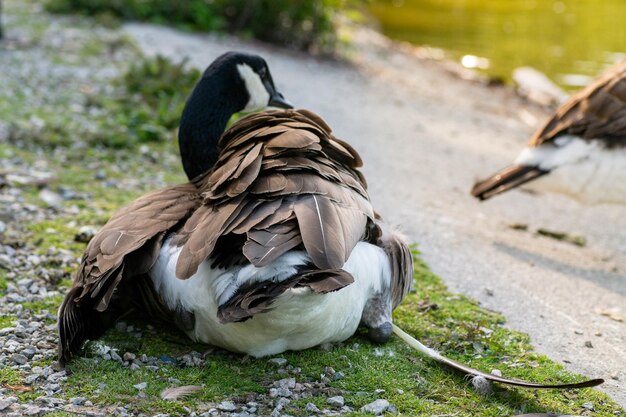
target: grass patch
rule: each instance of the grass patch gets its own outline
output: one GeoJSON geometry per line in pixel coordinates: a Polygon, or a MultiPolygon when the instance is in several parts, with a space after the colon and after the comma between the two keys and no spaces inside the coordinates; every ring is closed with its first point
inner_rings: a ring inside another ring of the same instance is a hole
{"type": "Polygon", "coordinates": [[[22,375],[20,371],[15,369],[7,368],[2,368],[0,371],[0,386],[13,385],[19,385],[22,381],[22,375]]]}
{"type": "MultiPolygon", "coordinates": [[[[298,382],[318,382],[329,365],[346,376],[342,379],[330,382],[328,390],[292,402],[284,411],[295,416],[306,415],[304,408],[309,401],[327,409],[326,398],[333,395],[343,395],[348,405],[356,410],[377,398],[386,398],[404,415],[454,415],[508,416],[521,413],[546,412],[581,415],[586,413],[583,403],[593,403],[595,416],[620,416],[623,410],[602,393],[589,389],[575,391],[527,390],[497,386],[495,392],[488,396],[480,396],[465,379],[420,356],[395,337],[386,345],[374,346],[365,337],[364,332],[359,332],[351,339],[327,351],[316,349],[281,354],[291,366],[301,368],[301,373],[295,376],[298,382]]],[[[581,377],[567,372],[561,365],[533,352],[526,335],[503,328],[502,316],[481,308],[472,300],[449,293],[441,281],[416,257],[415,275],[416,289],[395,312],[394,319],[399,326],[450,357],[487,372],[498,368],[506,376],[547,383],[580,381],[581,377]]],[[[125,404],[137,412],[184,414],[184,406],[201,412],[204,405],[229,397],[241,397],[248,393],[266,393],[272,381],[290,376],[277,373],[277,369],[266,358],[256,359],[228,354],[209,354],[206,367],[189,368],[161,362],[157,372],[142,368],[133,372],[115,362],[83,357],[70,363],[72,373],[66,385],[67,395],[94,397],[96,402],[108,405],[125,404]],[[182,385],[203,385],[203,389],[188,399],[172,403],[164,402],[158,398],[159,392],[170,385],[170,378],[175,378],[182,385]],[[147,381],[146,397],[136,398],[138,391],[132,385],[147,381]]],[[[144,337],[136,338],[126,332],[110,331],[102,341],[122,353],[126,351],[163,358],[176,357],[194,350],[202,352],[206,347],[192,344],[178,331],[140,327],[144,337]]]]}
{"type": "Polygon", "coordinates": [[[29,310],[36,315],[41,313],[45,310],[51,313],[53,313],[57,311],[63,300],[64,296],[62,295],[55,295],[42,299],[44,300],[28,302],[21,303],[24,308],[29,310]]]}
{"type": "Polygon", "coordinates": [[[0,329],[13,326],[14,323],[17,319],[17,317],[13,316],[0,316],[0,329]]]}

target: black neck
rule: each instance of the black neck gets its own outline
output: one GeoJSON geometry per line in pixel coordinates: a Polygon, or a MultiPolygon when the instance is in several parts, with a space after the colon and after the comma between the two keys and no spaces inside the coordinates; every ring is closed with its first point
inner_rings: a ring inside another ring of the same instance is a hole
{"type": "Polygon", "coordinates": [[[209,68],[195,87],[184,108],[179,129],[179,148],[184,169],[189,181],[208,171],[213,167],[219,156],[218,142],[231,116],[245,107],[247,100],[247,92],[239,77],[229,77],[226,73],[211,72],[209,68]]]}

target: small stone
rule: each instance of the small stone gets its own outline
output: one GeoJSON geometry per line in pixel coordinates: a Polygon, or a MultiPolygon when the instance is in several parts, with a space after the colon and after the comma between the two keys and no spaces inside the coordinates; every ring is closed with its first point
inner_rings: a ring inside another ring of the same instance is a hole
{"type": "Polygon", "coordinates": [[[319,413],[320,411],[318,407],[315,404],[311,403],[307,403],[304,410],[310,413],[319,413]]]}
{"type": "Polygon", "coordinates": [[[378,399],[373,402],[361,407],[361,412],[367,413],[371,413],[376,415],[380,415],[388,409],[390,405],[388,401],[383,399],[378,399]]]}
{"type": "Polygon", "coordinates": [[[11,356],[12,361],[19,365],[23,365],[27,363],[28,361],[27,357],[25,355],[19,354],[15,354],[11,356]]]}
{"type": "Polygon", "coordinates": [[[587,402],[587,403],[582,404],[582,407],[588,410],[594,411],[594,406],[591,402],[587,402]]]}
{"type": "Polygon", "coordinates": [[[291,389],[295,388],[296,384],[296,382],[295,378],[285,378],[274,382],[274,386],[285,389],[291,389]]]}
{"type": "Polygon", "coordinates": [[[292,394],[291,390],[286,388],[270,388],[269,392],[269,396],[272,398],[281,397],[290,397],[292,394]]]}
{"type": "Polygon", "coordinates": [[[136,355],[132,353],[128,352],[126,352],[125,354],[124,352],[123,359],[125,361],[131,361],[135,359],[136,359],[136,355]]]}
{"type": "Polygon", "coordinates": [[[333,375],[333,380],[338,381],[336,380],[341,380],[345,378],[345,374],[342,372],[335,372],[333,375]]]}
{"type": "Polygon", "coordinates": [[[593,345],[591,341],[589,340],[587,341],[585,341],[585,347],[589,348],[593,348],[593,345]]]}
{"type": "Polygon", "coordinates": [[[33,405],[29,405],[22,411],[23,415],[28,416],[38,416],[41,412],[41,408],[37,406],[33,405]]]}
{"type": "Polygon", "coordinates": [[[220,410],[223,411],[227,411],[227,412],[231,411],[235,411],[237,410],[237,406],[231,401],[223,401],[216,407],[220,410]]]}
{"type": "Polygon", "coordinates": [[[491,374],[499,377],[502,377],[502,372],[498,369],[493,369],[491,372],[491,374]]]}
{"type": "Polygon", "coordinates": [[[70,398],[70,403],[75,406],[80,406],[84,405],[87,400],[85,397],[72,397],[74,398],[70,398]]]}
{"type": "Polygon", "coordinates": [[[345,401],[343,397],[341,396],[335,396],[327,399],[326,403],[334,407],[341,407],[343,406],[345,401]]]}
{"type": "Polygon", "coordinates": [[[144,390],[147,386],[147,382],[143,382],[133,385],[133,387],[139,390],[144,390]]]}
{"type": "Polygon", "coordinates": [[[50,207],[59,207],[64,199],[59,194],[48,189],[45,188],[39,192],[39,198],[50,207]]]}
{"type": "Polygon", "coordinates": [[[273,358],[269,360],[268,361],[268,362],[279,367],[282,367],[286,365],[288,361],[284,358],[273,358]]]}
{"type": "Polygon", "coordinates": [[[7,399],[1,399],[0,402],[0,411],[2,411],[6,409],[13,404],[13,402],[7,399]]]}

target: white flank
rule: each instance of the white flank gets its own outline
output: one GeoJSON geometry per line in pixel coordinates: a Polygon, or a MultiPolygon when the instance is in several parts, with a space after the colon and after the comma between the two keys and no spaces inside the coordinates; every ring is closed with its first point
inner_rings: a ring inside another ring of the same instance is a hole
{"type": "Polygon", "coordinates": [[[311,261],[304,252],[297,251],[289,252],[265,267],[257,268],[251,265],[230,270],[212,269],[207,261],[201,264],[196,274],[186,280],[175,278],[175,266],[181,248],[170,247],[168,239],[164,245],[157,261],[150,272],[156,289],[170,308],[182,307],[196,316],[195,329],[188,334],[192,339],[259,357],[279,353],[284,351],[305,349],[321,344],[345,340],[355,332],[360,322],[365,303],[372,296],[390,283],[391,275],[388,258],[381,248],[364,242],[358,243],[343,268],[354,276],[355,282],[340,290],[326,294],[315,294],[307,288],[298,288],[287,291],[276,300],[271,311],[257,315],[251,319],[240,323],[220,324],[217,318],[217,308],[231,297],[241,284],[266,280],[277,281],[287,279],[296,271],[296,267],[311,261]]]}
{"type": "Polygon", "coordinates": [[[240,75],[245,84],[250,97],[248,102],[243,110],[245,112],[249,112],[262,109],[267,107],[269,102],[270,96],[269,92],[266,89],[260,77],[251,67],[246,64],[238,64],[237,68],[240,75]]]}
{"type": "Polygon", "coordinates": [[[531,182],[527,186],[533,189],[562,193],[587,203],[617,203],[626,204],[626,147],[607,148],[598,140],[586,141],[574,136],[563,136],[556,139],[555,144],[546,144],[532,148],[527,148],[516,158],[516,164],[536,166],[552,172],[531,182]]]}

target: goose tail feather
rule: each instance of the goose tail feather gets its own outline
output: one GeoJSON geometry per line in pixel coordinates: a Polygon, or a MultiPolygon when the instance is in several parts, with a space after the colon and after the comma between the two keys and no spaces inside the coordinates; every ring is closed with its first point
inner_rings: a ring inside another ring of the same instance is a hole
{"type": "Polygon", "coordinates": [[[470,377],[475,384],[477,380],[484,382],[485,380],[510,385],[527,388],[544,389],[554,388],[559,389],[586,388],[599,385],[603,383],[604,379],[592,379],[576,383],[556,384],[543,384],[509,379],[477,370],[445,357],[434,350],[427,347],[411,336],[394,324],[392,324],[393,332],[410,346],[423,354],[440,363],[450,367],[470,377]]]}

